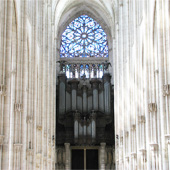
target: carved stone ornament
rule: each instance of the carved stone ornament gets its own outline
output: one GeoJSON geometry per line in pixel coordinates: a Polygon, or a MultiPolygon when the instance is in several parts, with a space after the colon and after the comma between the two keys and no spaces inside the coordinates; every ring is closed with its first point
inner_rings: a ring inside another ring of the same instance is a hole
{"type": "Polygon", "coordinates": [[[6,94],[6,86],[4,84],[0,84],[0,95],[5,96],[6,94]]]}
{"type": "Polygon", "coordinates": [[[166,96],[170,95],[170,84],[166,84],[168,85],[164,85],[163,88],[163,92],[164,96],[166,96]]]}
{"type": "Polygon", "coordinates": [[[149,112],[156,112],[157,111],[157,107],[156,103],[149,103],[148,106],[149,112]]]}

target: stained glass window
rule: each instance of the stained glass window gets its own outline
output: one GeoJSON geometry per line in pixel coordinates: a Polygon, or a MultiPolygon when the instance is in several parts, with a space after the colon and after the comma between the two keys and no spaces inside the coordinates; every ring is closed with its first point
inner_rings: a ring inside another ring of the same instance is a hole
{"type": "Polygon", "coordinates": [[[108,57],[108,45],[107,38],[106,34],[100,25],[94,20],[88,16],[86,15],[81,15],[81,16],[77,18],[68,25],[62,36],[60,51],[60,57],[62,58],[67,57],[71,58],[76,57],[108,57]]]}

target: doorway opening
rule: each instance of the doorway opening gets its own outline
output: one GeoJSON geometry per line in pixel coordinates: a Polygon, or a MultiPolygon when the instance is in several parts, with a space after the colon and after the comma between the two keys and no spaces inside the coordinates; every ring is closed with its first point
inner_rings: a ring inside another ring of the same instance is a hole
{"type": "Polygon", "coordinates": [[[72,161],[71,160],[72,164],[72,170],[98,170],[99,168],[99,163],[98,159],[99,159],[98,153],[98,149],[72,149],[71,157],[72,161]]]}

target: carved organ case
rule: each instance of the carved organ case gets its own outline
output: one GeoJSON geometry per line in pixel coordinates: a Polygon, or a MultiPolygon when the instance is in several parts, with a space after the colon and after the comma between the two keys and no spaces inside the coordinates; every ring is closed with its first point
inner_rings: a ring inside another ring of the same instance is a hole
{"type": "MultiPolygon", "coordinates": [[[[75,64],[70,64],[64,62],[60,62],[60,68],[61,70],[58,76],[57,95],[57,103],[58,107],[57,114],[57,122],[56,131],[57,135],[56,144],[58,145],[62,145],[65,143],[69,143],[72,145],[98,145],[102,142],[104,142],[108,145],[114,145],[114,125],[113,91],[113,87],[111,84],[111,76],[108,71],[108,67],[105,67],[105,63],[101,63],[103,69],[101,76],[94,71],[93,75],[89,73],[89,76],[84,70],[84,74],[81,75],[81,68],[79,64],[80,69],[76,69],[74,68],[75,64]],[[68,74],[67,70],[66,70],[69,64],[72,67],[68,74]],[[75,73],[76,70],[79,70],[78,73],[75,73]]],[[[96,70],[92,68],[96,66],[91,65],[91,70],[96,70]]],[[[86,66],[84,63],[84,69],[86,66]]],[[[96,65],[99,66],[99,64],[96,65]]],[[[90,64],[89,67],[90,70],[90,64]]]]}

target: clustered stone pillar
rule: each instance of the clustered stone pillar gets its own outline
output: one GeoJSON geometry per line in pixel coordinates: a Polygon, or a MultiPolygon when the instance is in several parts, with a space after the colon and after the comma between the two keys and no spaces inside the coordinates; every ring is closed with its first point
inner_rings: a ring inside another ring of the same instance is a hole
{"type": "Polygon", "coordinates": [[[152,169],[155,170],[159,168],[158,152],[157,134],[157,117],[156,119],[157,108],[156,103],[150,103],[148,107],[149,108],[150,120],[150,135],[151,139],[150,148],[152,157],[151,161],[152,159],[152,169]]]}
{"type": "Polygon", "coordinates": [[[59,99],[60,97],[59,104],[59,112],[61,115],[65,114],[66,102],[66,75],[64,74],[60,74],[59,77],[59,99]]]}
{"type": "Polygon", "coordinates": [[[105,170],[105,156],[106,152],[105,147],[106,147],[106,143],[101,143],[100,146],[99,161],[99,165],[100,163],[99,168],[101,170],[105,170]]]}
{"type": "Polygon", "coordinates": [[[99,88],[100,80],[96,79],[92,79],[91,82],[93,90],[93,110],[96,111],[98,110],[99,106],[99,93],[98,92],[99,88]]]}
{"type": "Polygon", "coordinates": [[[111,84],[110,86],[111,77],[109,73],[105,73],[103,77],[104,81],[104,102],[105,110],[105,114],[109,115],[111,112],[111,104],[110,106],[111,102],[111,84]]]}
{"type": "Polygon", "coordinates": [[[65,169],[66,170],[71,170],[71,154],[70,147],[70,143],[65,143],[65,148],[66,156],[65,169]]]}

